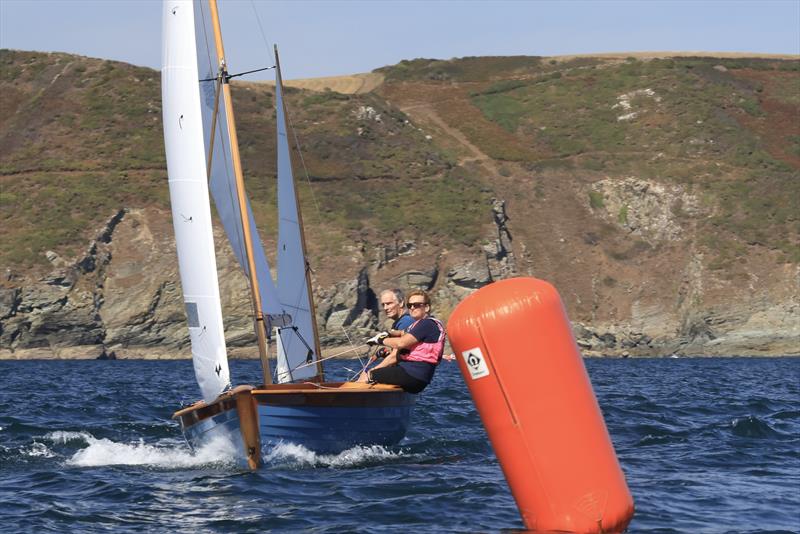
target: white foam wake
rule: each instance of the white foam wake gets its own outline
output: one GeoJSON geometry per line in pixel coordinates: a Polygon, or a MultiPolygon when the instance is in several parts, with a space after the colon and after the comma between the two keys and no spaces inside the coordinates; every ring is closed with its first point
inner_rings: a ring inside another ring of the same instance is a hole
{"type": "Polygon", "coordinates": [[[30,446],[31,447],[21,449],[20,451],[23,456],[33,457],[50,458],[55,456],[55,453],[48,448],[45,444],[34,441],[30,446]]]}
{"type": "Polygon", "coordinates": [[[149,444],[140,439],[138,442],[122,443],[103,438],[98,439],[86,432],[68,432],[58,431],[47,434],[45,438],[56,444],[65,444],[77,441],[87,444],[65,461],[67,465],[82,467],[91,467],[117,465],[131,465],[164,468],[182,468],[209,465],[229,466],[236,463],[236,450],[230,441],[222,437],[211,441],[195,451],[191,451],[185,444],[172,440],[165,442],[149,444]]]}
{"type": "Polygon", "coordinates": [[[372,446],[356,446],[337,454],[318,454],[300,445],[289,443],[280,443],[269,450],[264,456],[265,462],[276,467],[290,467],[297,468],[320,467],[349,468],[377,462],[381,463],[401,457],[403,453],[388,450],[384,447],[376,445],[372,446]]]}

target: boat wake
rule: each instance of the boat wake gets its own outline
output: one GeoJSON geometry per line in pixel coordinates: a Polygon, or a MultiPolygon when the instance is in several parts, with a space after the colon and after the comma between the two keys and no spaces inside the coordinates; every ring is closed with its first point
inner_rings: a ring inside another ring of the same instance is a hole
{"type": "Polygon", "coordinates": [[[347,468],[362,467],[393,462],[405,457],[404,452],[397,450],[391,450],[379,445],[367,446],[356,446],[337,454],[318,454],[300,445],[289,443],[281,443],[270,448],[264,455],[265,462],[269,467],[279,468],[300,469],[326,467],[331,468],[347,468]]]}
{"type": "Polygon", "coordinates": [[[86,445],[66,459],[66,465],[81,467],[92,467],[118,465],[144,466],[169,469],[205,466],[229,467],[236,464],[236,450],[232,443],[224,438],[211,441],[193,452],[183,443],[176,440],[165,440],[155,443],[146,443],[141,439],[137,442],[127,443],[117,442],[104,438],[96,438],[87,432],[71,432],[57,431],[46,434],[45,439],[54,445],[86,445]]]}

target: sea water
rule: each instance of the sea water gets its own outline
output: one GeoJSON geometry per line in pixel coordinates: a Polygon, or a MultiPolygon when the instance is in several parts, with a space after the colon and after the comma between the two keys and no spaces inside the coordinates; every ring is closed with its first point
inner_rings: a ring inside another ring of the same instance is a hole
{"type": "MultiPolygon", "coordinates": [[[[197,395],[190,361],[1,361],[0,370],[0,531],[5,532],[335,532],[496,532],[523,529],[517,509],[456,364],[443,361],[431,386],[419,398],[407,438],[395,447],[357,447],[335,455],[320,455],[289,443],[264,452],[266,467],[256,472],[237,471],[229,444],[217,442],[191,452],[170,415],[197,395]]],[[[679,359],[592,359],[585,362],[638,510],[628,532],[800,532],[800,358],[683,358],[679,359]]],[[[244,383],[261,375],[258,361],[233,361],[232,376],[244,383]]],[[[358,361],[332,361],[326,368],[341,379],[358,368],[358,361]]]]}

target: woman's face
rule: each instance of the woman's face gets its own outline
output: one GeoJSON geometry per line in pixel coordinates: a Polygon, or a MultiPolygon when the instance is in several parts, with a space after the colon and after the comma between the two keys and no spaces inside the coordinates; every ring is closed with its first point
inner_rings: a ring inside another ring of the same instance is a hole
{"type": "Polygon", "coordinates": [[[430,312],[430,305],[425,302],[424,296],[420,295],[412,295],[408,300],[409,313],[414,320],[418,320],[423,318],[430,312]]]}

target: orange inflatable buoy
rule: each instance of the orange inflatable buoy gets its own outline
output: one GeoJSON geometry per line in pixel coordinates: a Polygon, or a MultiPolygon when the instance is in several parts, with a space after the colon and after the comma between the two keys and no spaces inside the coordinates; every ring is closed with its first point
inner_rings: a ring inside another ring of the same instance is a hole
{"type": "Polygon", "coordinates": [[[448,334],[460,367],[526,526],[528,530],[592,533],[622,532],[634,514],[634,504],[618,461],[559,295],[551,284],[534,278],[516,278],[495,282],[473,293],[456,307],[447,325],[448,334]]]}

